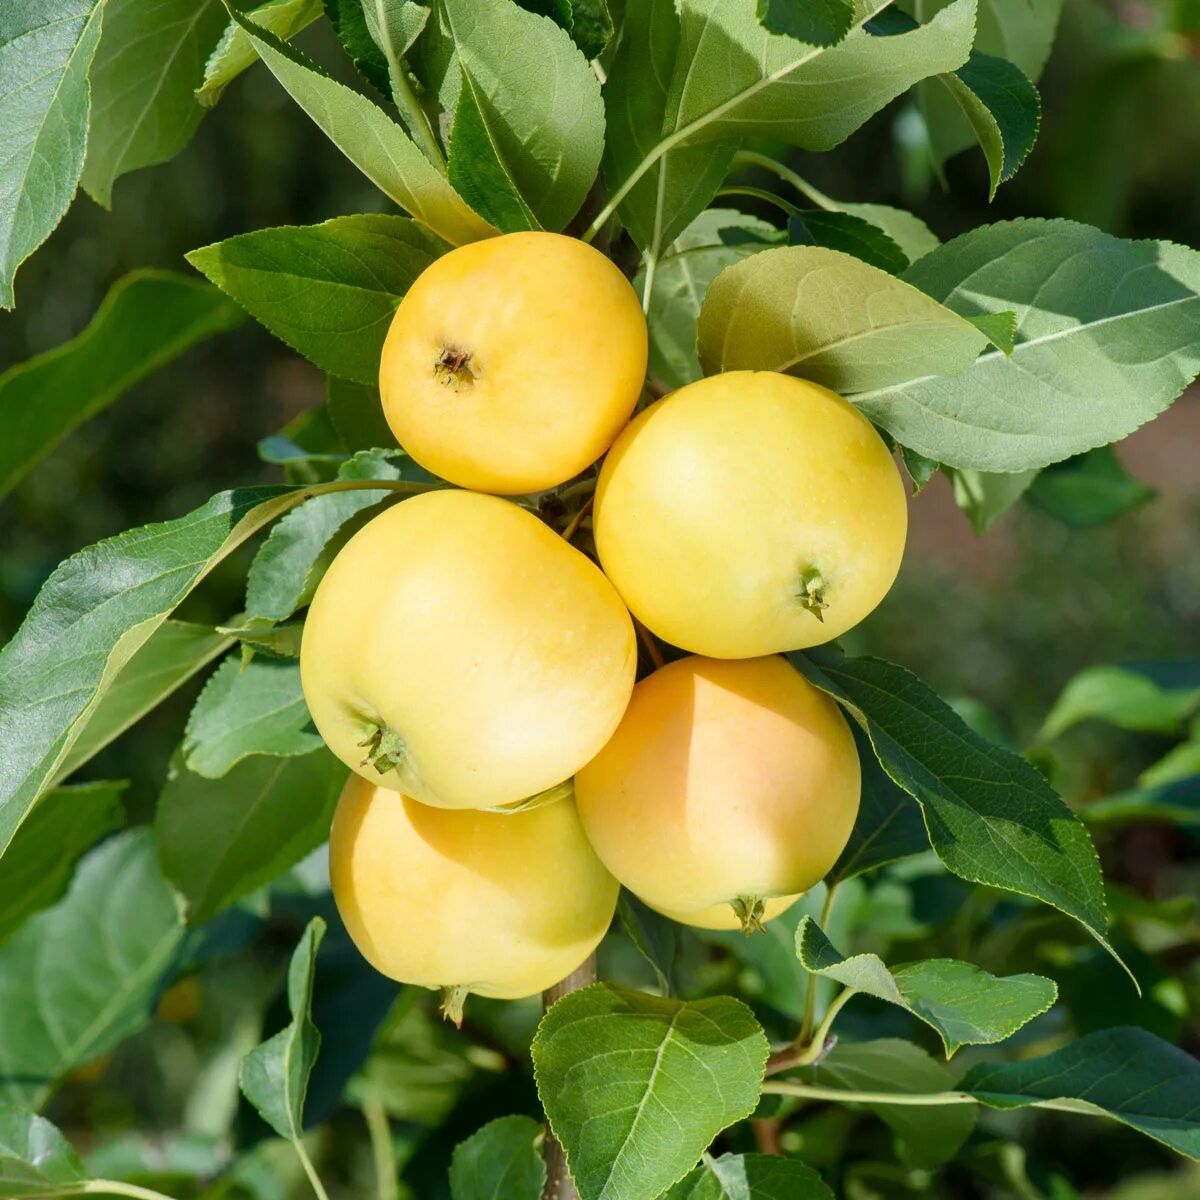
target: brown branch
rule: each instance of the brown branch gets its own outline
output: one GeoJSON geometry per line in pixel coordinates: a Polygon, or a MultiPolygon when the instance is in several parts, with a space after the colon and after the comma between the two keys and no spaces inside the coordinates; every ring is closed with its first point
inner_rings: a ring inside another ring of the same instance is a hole
{"type": "MultiPolygon", "coordinates": [[[[543,1149],[543,1155],[547,1168],[546,1182],[542,1194],[542,1200],[579,1200],[579,1196],[569,1171],[565,1152],[551,1130],[547,1127],[543,1149]]],[[[594,953],[578,968],[558,983],[543,993],[543,1010],[547,1011],[563,996],[596,982],[596,961],[594,953]]]]}

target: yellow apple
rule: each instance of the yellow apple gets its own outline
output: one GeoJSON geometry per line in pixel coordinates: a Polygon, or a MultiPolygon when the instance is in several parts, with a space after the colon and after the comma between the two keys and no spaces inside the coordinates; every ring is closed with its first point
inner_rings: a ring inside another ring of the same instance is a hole
{"type": "Polygon", "coordinates": [[[774,372],[737,371],[718,375],[684,387],[645,410],[623,431],[604,462],[595,499],[594,530],[600,562],[635,616],[662,639],[691,652],[722,658],[745,658],[818,644],[839,636],[869,614],[889,590],[901,563],[907,528],[906,491],[892,456],[870,422],[842,398],[820,386],[774,372]]]}
{"type": "Polygon", "coordinates": [[[638,683],[625,716],[610,742],[574,778],[578,812],[592,846],[611,873],[648,905],[684,923],[713,928],[742,927],[749,931],[778,913],[825,876],[846,845],[858,814],[861,787],[860,766],[853,735],[834,701],[811,685],[781,656],[722,661],[691,656],[671,663],[638,683]]]}
{"type": "Polygon", "coordinates": [[[539,993],[565,977],[584,961],[604,936],[614,912],[619,887],[588,845],[571,799],[561,800],[512,814],[434,809],[352,774],[338,803],[330,838],[330,876],[339,913],[359,950],[378,971],[401,982],[442,990],[447,1014],[458,1020],[466,993],[513,999],[539,993]]]}
{"type": "Polygon", "coordinates": [[[380,365],[380,388],[385,416],[398,441],[421,466],[460,486],[503,495],[550,489],[582,471],[603,454],[633,411],[643,386],[649,337],[640,304],[628,280],[607,257],[578,239],[544,232],[520,232],[468,244],[441,257],[423,272],[400,302],[386,340],[380,365]]]}
{"type": "Polygon", "coordinates": [[[450,808],[481,808],[515,803],[567,780],[604,745],[622,717],[634,683],[636,648],[631,619],[615,591],[596,566],[529,512],[504,499],[446,489],[404,500],[368,522],[338,553],[316,591],[304,626],[300,664],[304,694],[315,725],[333,752],[368,779],[429,804],[450,808]]]}

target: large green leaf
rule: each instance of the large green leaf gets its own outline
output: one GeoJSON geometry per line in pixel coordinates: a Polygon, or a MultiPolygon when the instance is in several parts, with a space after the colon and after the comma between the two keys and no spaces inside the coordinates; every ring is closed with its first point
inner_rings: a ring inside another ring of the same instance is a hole
{"type": "Polygon", "coordinates": [[[890,777],[879,762],[864,731],[857,724],[852,726],[861,764],[862,784],[859,811],[849,840],[826,879],[831,885],[896,860],[926,851],[929,847],[929,839],[919,806],[910,794],[890,777]]]}
{"type": "Polygon", "coordinates": [[[284,1029],[251,1051],[242,1061],[239,1079],[242,1091],[271,1127],[282,1137],[297,1141],[302,1134],[304,1106],[309,1079],[319,1051],[321,1037],[310,1016],[317,951],[325,932],[325,922],[317,916],[309,923],[292,955],[288,976],[288,999],[292,1020],[284,1029]]]}
{"type": "Polygon", "coordinates": [[[282,340],[326,371],[367,385],[378,382],[381,349],[398,302],[415,280],[443,251],[445,247],[412,220],[395,216],[366,214],[336,218],[315,226],[289,226],[258,230],[188,252],[187,260],[282,340]]]}
{"type": "MultiPolygon", "coordinates": [[[[245,31],[236,22],[230,21],[205,64],[203,83],[196,91],[196,100],[205,107],[212,107],[218,102],[224,90],[238,75],[258,61],[258,56],[245,31]]],[[[250,14],[255,24],[286,42],[322,15],[322,0],[268,0],[251,8],[250,14]]]]}
{"type": "Polygon", "coordinates": [[[87,1179],[87,1173],[75,1150],[54,1125],[33,1113],[10,1108],[0,1110],[0,1197],[44,1197],[72,1190],[87,1179]]]}
{"type": "Polygon", "coordinates": [[[95,0],[25,0],[0,6],[0,309],[14,305],[13,280],[18,268],[48,236],[71,204],[83,166],[90,104],[87,75],[100,35],[102,6],[95,0]]]}
{"type": "Polygon", "coordinates": [[[455,1148],[450,1166],[449,1179],[452,1200],[540,1200],[546,1175],[546,1165],[540,1152],[542,1125],[529,1116],[506,1116],[491,1121],[455,1148]]]}
{"type": "Polygon", "coordinates": [[[1122,728],[1142,732],[1168,734],[1180,732],[1186,720],[1200,708],[1200,665],[1179,672],[1176,677],[1160,680],[1150,673],[1133,666],[1098,665],[1083,670],[1070,679],[1044,720],[1038,736],[1045,740],[1056,738],[1084,720],[1101,720],[1122,728]]]}
{"type": "Polygon", "coordinates": [[[748,1009],[737,1000],[721,996],[689,1003],[649,995],[604,982],[572,993],[556,1003],[541,1021],[532,1049],[537,1085],[550,1125],[566,1152],[573,1178],[583,1200],[646,1200],[679,1181],[721,1129],[749,1115],[758,1101],[768,1049],[765,1035],[748,1009]]]}
{"type": "Polygon", "coordinates": [[[660,1200],[834,1200],[834,1195],[815,1170],[796,1159],[764,1154],[728,1154],[716,1159],[709,1158],[662,1196],[660,1200]]]}
{"type": "Polygon", "coordinates": [[[158,805],[155,831],[164,872],[185,899],[189,924],[199,924],[286,871],[327,838],[333,811],[347,773],[339,761],[323,747],[300,756],[284,758],[256,755],[242,762],[217,781],[191,772],[179,760],[173,762],[158,805]]]}
{"type": "Polygon", "coordinates": [[[89,77],[92,102],[82,186],[102,206],[109,207],[114,180],[131,170],[169,160],[187,144],[205,112],[194,96],[205,75],[205,64],[226,23],[226,11],[220,0],[104,0],[103,30],[89,77]]]}
{"type": "Polygon", "coordinates": [[[4,941],[33,913],[55,902],[66,889],[77,858],[103,836],[123,824],[125,816],[120,797],[124,783],[95,782],[58,788],[47,795],[14,839],[12,856],[0,874],[0,942],[4,941]]]}
{"type": "Polygon", "coordinates": [[[850,398],[903,445],[951,466],[996,472],[1022,472],[1119,439],[1169,406],[1200,370],[1200,252],[1167,243],[1125,241],[1072,221],[1029,219],[980,227],[927,254],[903,273],[906,280],[966,317],[1012,310],[1021,314],[1011,357],[992,350],[952,379],[913,373],[909,380],[870,389],[850,398]]]}
{"type": "Polygon", "coordinates": [[[765,250],[723,269],[708,289],[698,322],[698,354],[706,373],[739,369],[771,370],[800,375],[842,393],[884,388],[920,376],[958,375],[968,369],[988,343],[985,333],[914,286],[851,255],[817,246],[790,246],[765,250]]]}
{"type": "Polygon", "coordinates": [[[298,662],[288,659],[257,657],[245,664],[238,656],[229,656],[208,681],[191,712],[184,737],[183,754],[188,770],[210,779],[220,778],[249,755],[265,755],[277,758],[305,755],[324,744],[312,724],[302,690],[298,662]]]}
{"type": "Polygon", "coordinates": [[[170,695],[200,670],[233,644],[233,637],[206,626],[168,619],[159,627],[120,672],[94,709],[58,770],[56,778],[64,779],[170,695]]]}
{"type": "MultiPolygon", "coordinates": [[[[697,322],[708,287],[722,269],[768,246],[767,239],[776,233],[774,227],[760,219],[729,209],[715,208],[704,211],[673,242],[657,266],[648,315],[650,342],[650,372],[672,390],[700,378],[702,372],[696,349],[697,322]]],[[[644,293],[646,277],[644,268],[633,282],[636,290],[644,293]]]]}
{"type": "Polygon", "coordinates": [[[949,870],[965,879],[1039,899],[1072,916],[1108,949],[1102,877],[1095,849],[1084,826],[1036,769],[1018,755],[976,734],[924,684],[905,669],[879,659],[846,657],[829,647],[789,656],[807,678],[839,701],[866,732],[885,771],[920,803],[933,849],[949,870]]]}
{"type": "MultiPolygon", "coordinates": [[[[926,1093],[948,1092],[954,1085],[949,1069],[911,1042],[890,1038],[858,1043],[840,1041],[818,1065],[803,1071],[803,1075],[817,1085],[871,1093],[926,1093]]],[[[898,1104],[868,1103],[863,1106],[885,1122],[897,1137],[900,1156],[910,1167],[933,1168],[954,1158],[974,1128],[978,1111],[970,1105],[936,1106],[911,1106],[898,1104]]]]}
{"type": "Polygon", "coordinates": [[[1111,521],[1136,509],[1155,497],[1155,490],[1126,471],[1111,446],[1104,446],[1051,466],[1038,473],[1025,495],[1028,502],[1072,528],[1085,528],[1111,521]]]}
{"type": "MultiPolygon", "coordinates": [[[[310,600],[329,562],[363,519],[369,518],[370,510],[396,494],[394,490],[379,488],[321,496],[296,508],[275,526],[252,563],[247,580],[246,609],[249,617],[285,620],[310,600]]],[[[345,481],[381,481],[419,483],[432,478],[398,450],[394,451],[362,451],[339,467],[338,478],[345,481]]]]}
{"type": "Polygon", "coordinates": [[[171,272],[140,269],[121,278],[110,290],[87,327],[68,342],[7,370],[0,378],[0,424],[5,432],[0,442],[0,496],[7,492],[36,462],[72,430],[116,400],[128,388],[203,339],[236,326],[243,319],[236,307],[205,283],[171,272]]]}
{"type": "Polygon", "coordinates": [[[181,941],[184,928],[177,901],[160,872],[148,830],[118,834],[83,859],[67,894],[58,904],[30,919],[0,951],[0,1096],[19,1105],[40,1108],[65,1073],[107,1051],[148,1021],[160,987],[160,982],[181,941]]]}
{"type": "Polygon", "coordinates": [[[234,20],[242,27],[260,58],[297,103],[348,158],[385,194],[453,246],[490,236],[495,230],[473,211],[409,137],[407,133],[369,99],[337,82],[289,45],[257,25],[235,10],[230,10],[234,20]]]}
{"type": "Polygon", "coordinates": [[[610,134],[604,173],[611,193],[620,199],[620,214],[639,245],[654,257],[704,208],[719,185],[734,140],[758,135],[781,139],[809,150],[827,150],[841,142],[883,106],[921,78],[957,69],[968,57],[974,32],[975,0],[958,0],[918,30],[891,38],[874,37],[861,26],[885,6],[884,0],[856,0],[853,30],[833,47],[822,47],[771,34],[758,23],[755,0],[683,0],[678,17],[668,0],[659,0],[623,35],[630,47],[614,61],[608,102],[610,134]],[[723,148],[701,145],[723,141],[723,148]]]}
{"type": "Polygon", "coordinates": [[[1052,1006],[1058,993],[1054,982],[1037,975],[995,976],[967,962],[950,959],[929,959],[891,969],[876,954],[866,953],[847,958],[835,948],[815,921],[805,916],[796,933],[796,952],[805,969],[837,980],[847,988],[901,1007],[933,1028],[941,1038],[948,1058],[964,1045],[990,1044],[1002,1041],[1052,1006]]]}
{"type": "Polygon", "coordinates": [[[1200,1160],[1200,1063],[1183,1051],[1138,1027],[1120,1027],[1091,1033],[1045,1056],[1006,1064],[976,1064],[958,1086],[991,1107],[1011,1109],[1031,1105],[1063,1111],[1110,1116],[1190,1158],[1200,1160]]]}
{"type": "MultiPolygon", "coordinates": [[[[53,571],[13,639],[0,652],[0,854],[4,851],[41,794],[57,776],[62,763],[117,676],[172,611],[220,560],[276,517],[313,496],[367,486],[356,481],[339,481],[302,488],[270,487],[223,491],[185,517],[120,534],[76,554],[53,571]]],[[[382,481],[381,488],[405,486],[382,481]]]]}
{"type": "Polygon", "coordinates": [[[598,79],[568,34],[549,18],[525,11],[507,0],[442,0],[455,44],[462,80],[450,148],[449,169],[451,182],[478,213],[502,230],[540,229],[562,230],[578,210],[596,177],[604,141],[604,110],[598,79]]]}

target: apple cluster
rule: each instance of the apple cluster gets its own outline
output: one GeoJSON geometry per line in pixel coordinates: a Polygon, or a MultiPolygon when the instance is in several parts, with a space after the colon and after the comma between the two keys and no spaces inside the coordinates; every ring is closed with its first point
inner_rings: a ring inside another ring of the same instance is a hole
{"type": "Polygon", "coordinates": [[[547,233],[517,233],[460,247],[431,264],[400,302],[380,358],[383,411],[401,447],[440,483],[375,515],[337,553],[315,593],[305,625],[300,665],[309,712],[329,747],[353,770],[336,811],[329,849],[334,896],[349,932],[366,958],[391,978],[442,990],[446,1013],[458,1020],[467,993],[511,999],[543,991],[581,964],[605,935],[622,886],[676,921],[711,928],[758,929],[826,875],[846,844],[859,809],[860,777],[855,741],[839,709],[780,654],[835,638],[869,614],[898,572],[906,531],[906,492],[890,452],[870,422],[834,392],[782,372],[726,372],[683,387],[644,406],[648,329],[634,289],[612,261],[580,240],[547,233]],[[638,633],[647,644],[649,673],[638,682],[638,633]]]}

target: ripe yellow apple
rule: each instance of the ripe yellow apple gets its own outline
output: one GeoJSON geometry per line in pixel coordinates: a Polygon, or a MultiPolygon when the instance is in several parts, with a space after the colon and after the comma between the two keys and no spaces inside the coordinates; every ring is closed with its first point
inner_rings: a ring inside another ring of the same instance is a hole
{"type": "Polygon", "coordinates": [[[622,717],[633,686],[636,664],[635,636],[628,612],[599,569],[537,518],[509,501],[465,491],[441,490],[405,500],[372,519],[340,550],[318,587],[305,622],[300,663],[304,693],[314,723],[335,755],[374,782],[442,808],[481,808],[515,803],[567,780],[604,745],[622,717]]]}
{"type": "Polygon", "coordinates": [[[383,411],[398,441],[423,467],[460,486],[502,495],[547,490],[579,473],[601,456],[631,415],[643,387],[649,337],[640,304],[628,280],[607,257],[578,239],[544,232],[521,232],[475,242],[449,252],[426,269],[401,300],[385,342],[379,371],[383,411]]]}
{"type": "Polygon", "coordinates": [[[337,908],[358,949],[377,970],[398,981],[442,990],[447,1014],[458,1019],[466,992],[500,998],[525,997],[547,989],[581,964],[603,938],[614,912],[619,887],[588,845],[571,799],[561,800],[513,814],[431,808],[352,774],[339,801],[330,836],[330,872],[337,908]]]}
{"type": "Polygon", "coordinates": [[[865,417],[835,393],[808,382],[772,372],[737,371],[714,376],[678,390],[639,414],[622,433],[604,462],[595,499],[594,530],[600,562],[635,616],[664,640],[692,652],[720,658],[744,658],[815,645],[837,637],[872,612],[894,582],[903,553],[907,522],[905,487],[885,444],[865,417]]]}
{"type": "Polygon", "coordinates": [[[574,778],[578,811],[587,836],[606,867],[646,904],[684,923],[713,928],[742,927],[748,932],[779,912],[826,875],[846,845],[858,813],[861,786],[860,767],[853,735],[834,701],[811,685],[781,656],[743,660],[721,660],[692,657],[674,661],[638,683],[625,716],[610,742],[574,778]]]}

